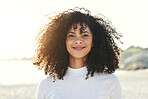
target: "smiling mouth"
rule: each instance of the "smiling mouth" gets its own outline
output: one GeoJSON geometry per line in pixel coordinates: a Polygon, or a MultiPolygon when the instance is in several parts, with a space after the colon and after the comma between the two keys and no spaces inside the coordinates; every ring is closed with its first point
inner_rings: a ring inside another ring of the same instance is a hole
{"type": "Polygon", "coordinates": [[[76,50],[81,50],[85,48],[86,47],[72,47],[76,50]]]}

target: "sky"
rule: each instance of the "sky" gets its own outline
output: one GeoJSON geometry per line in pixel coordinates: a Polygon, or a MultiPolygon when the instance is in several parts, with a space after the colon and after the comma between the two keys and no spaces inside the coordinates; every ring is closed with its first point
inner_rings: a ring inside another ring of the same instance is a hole
{"type": "Polygon", "coordinates": [[[75,7],[83,7],[89,10],[93,13],[98,12],[106,16],[112,23],[123,35],[122,39],[123,43],[123,44],[118,45],[123,49],[125,49],[132,45],[136,46],[140,46],[145,48],[148,47],[148,38],[147,40],[148,34],[147,24],[148,22],[148,5],[147,7],[148,1],[146,0],[0,0],[0,59],[16,58],[29,57],[27,58],[32,57],[32,56],[34,52],[35,42],[35,38],[36,34],[39,30],[44,20],[44,16],[50,13],[67,10],[68,9],[72,9],[75,7]]]}

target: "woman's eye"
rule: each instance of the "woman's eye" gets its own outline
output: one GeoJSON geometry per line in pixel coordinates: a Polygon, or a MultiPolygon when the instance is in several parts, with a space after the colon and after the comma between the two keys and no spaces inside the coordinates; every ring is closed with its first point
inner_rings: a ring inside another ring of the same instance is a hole
{"type": "Polygon", "coordinates": [[[84,34],[83,37],[88,37],[90,35],[84,34]]]}
{"type": "Polygon", "coordinates": [[[68,37],[76,37],[73,35],[68,35],[68,37]]]}

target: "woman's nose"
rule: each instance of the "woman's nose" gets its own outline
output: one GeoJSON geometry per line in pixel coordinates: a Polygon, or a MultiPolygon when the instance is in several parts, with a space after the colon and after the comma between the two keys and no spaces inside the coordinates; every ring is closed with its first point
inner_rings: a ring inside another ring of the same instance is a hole
{"type": "Polygon", "coordinates": [[[77,40],[73,43],[78,44],[82,44],[84,42],[81,40],[77,40]]]}

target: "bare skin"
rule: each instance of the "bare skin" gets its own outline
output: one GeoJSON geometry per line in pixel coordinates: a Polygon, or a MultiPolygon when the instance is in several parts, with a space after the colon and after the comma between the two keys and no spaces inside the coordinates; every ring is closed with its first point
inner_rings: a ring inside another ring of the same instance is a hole
{"type": "Polygon", "coordinates": [[[72,68],[79,68],[83,67],[87,65],[85,62],[87,58],[87,54],[90,52],[92,43],[93,36],[89,28],[86,24],[79,24],[81,23],[73,25],[71,29],[69,30],[67,34],[66,47],[69,53],[69,66],[72,68]]]}
{"type": "Polygon", "coordinates": [[[85,58],[77,59],[70,56],[70,60],[68,61],[70,61],[69,65],[70,67],[75,69],[80,68],[85,66],[87,65],[83,62],[86,60],[86,56],[85,58]]]}

